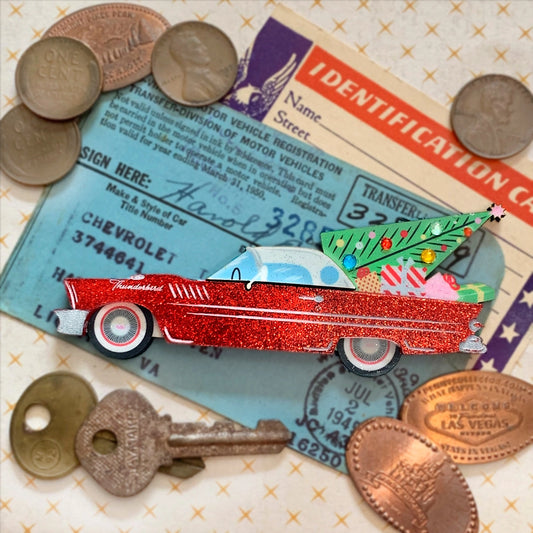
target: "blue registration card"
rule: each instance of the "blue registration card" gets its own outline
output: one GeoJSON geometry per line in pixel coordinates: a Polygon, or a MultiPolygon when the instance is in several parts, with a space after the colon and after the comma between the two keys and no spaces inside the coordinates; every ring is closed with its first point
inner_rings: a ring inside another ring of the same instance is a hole
{"type": "MultiPolygon", "coordinates": [[[[52,334],[56,334],[53,309],[68,307],[62,281],[66,276],[120,278],[139,273],[174,273],[193,278],[205,278],[238,255],[242,245],[286,245],[319,247],[321,231],[405,219],[446,215],[442,208],[222,105],[196,109],[183,107],[164,98],[150,78],[119,91],[102,96],[82,127],[83,148],[78,163],[69,176],[47,189],[1,278],[1,310],[52,334]]],[[[465,355],[405,357],[391,374],[371,380],[348,373],[336,356],[324,357],[302,354],[169,345],[157,338],[146,353],[135,359],[113,362],[132,372],[241,423],[254,427],[259,418],[280,418],[294,433],[292,448],[344,472],[344,448],[355,425],[373,416],[396,416],[405,395],[429,378],[465,367],[469,358],[465,355]]],[[[480,281],[498,288],[503,272],[503,255],[493,236],[481,230],[449,259],[448,266],[459,282],[480,281]]],[[[85,340],[71,337],[62,338],[95,353],[85,340]]]]}

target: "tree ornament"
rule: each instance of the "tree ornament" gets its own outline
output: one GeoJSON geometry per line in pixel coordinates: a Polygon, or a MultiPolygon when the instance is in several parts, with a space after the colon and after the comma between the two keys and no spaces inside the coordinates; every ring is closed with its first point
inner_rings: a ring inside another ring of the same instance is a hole
{"type": "Polygon", "coordinates": [[[424,263],[429,264],[433,263],[435,261],[436,257],[436,253],[434,250],[430,249],[426,249],[421,252],[421,259],[424,263]]]}
{"type": "Polygon", "coordinates": [[[389,250],[392,246],[392,241],[390,238],[386,237],[385,237],[381,239],[381,248],[384,250],[389,250]]]}

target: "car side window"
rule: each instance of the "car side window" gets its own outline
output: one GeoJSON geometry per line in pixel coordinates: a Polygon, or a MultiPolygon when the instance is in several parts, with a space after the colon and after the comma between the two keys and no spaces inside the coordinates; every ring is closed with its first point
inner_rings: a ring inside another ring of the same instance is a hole
{"type": "Polygon", "coordinates": [[[232,280],[244,280],[246,281],[257,278],[258,270],[256,262],[251,253],[247,251],[236,258],[209,277],[209,279],[232,280]]]}

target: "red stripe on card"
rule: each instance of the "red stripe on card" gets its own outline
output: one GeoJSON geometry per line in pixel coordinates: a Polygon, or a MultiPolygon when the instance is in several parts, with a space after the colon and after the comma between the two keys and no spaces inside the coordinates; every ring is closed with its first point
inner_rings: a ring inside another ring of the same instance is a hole
{"type": "Polygon", "coordinates": [[[315,45],[297,73],[295,80],[305,85],[434,166],[484,196],[492,202],[503,204],[507,210],[528,224],[533,226],[533,184],[528,177],[501,161],[481,158],[467,152],[459,144],[451,130],[428,116],[319,47],[315,45]]]}

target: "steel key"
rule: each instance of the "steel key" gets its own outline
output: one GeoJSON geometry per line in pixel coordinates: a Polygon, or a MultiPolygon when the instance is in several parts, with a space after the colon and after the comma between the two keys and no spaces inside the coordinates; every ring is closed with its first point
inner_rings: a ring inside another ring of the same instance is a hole
{"type": "Polygon", "coordinates": [[[76,437],[76,453],[81,464],[104,489],[117,496],[130,496],[138,493],[148,485],[161,465],[169,465],[174,458],[225,455],[279,453],[291,439],[291,432],[279,420],[260,420],[255,430],[239,427],[233,422],[217,422],[210,426],[203,423],[173,423],[169,415],[160,416],[144,396],[133,390],[120,389],[110,393],[100,401],[81,426],[76,437]],[[95,435],[104,430],[109,431],[115,435],[117,443],[115,449],[106,454],[96,451],[93,442],[95,435]]]}

